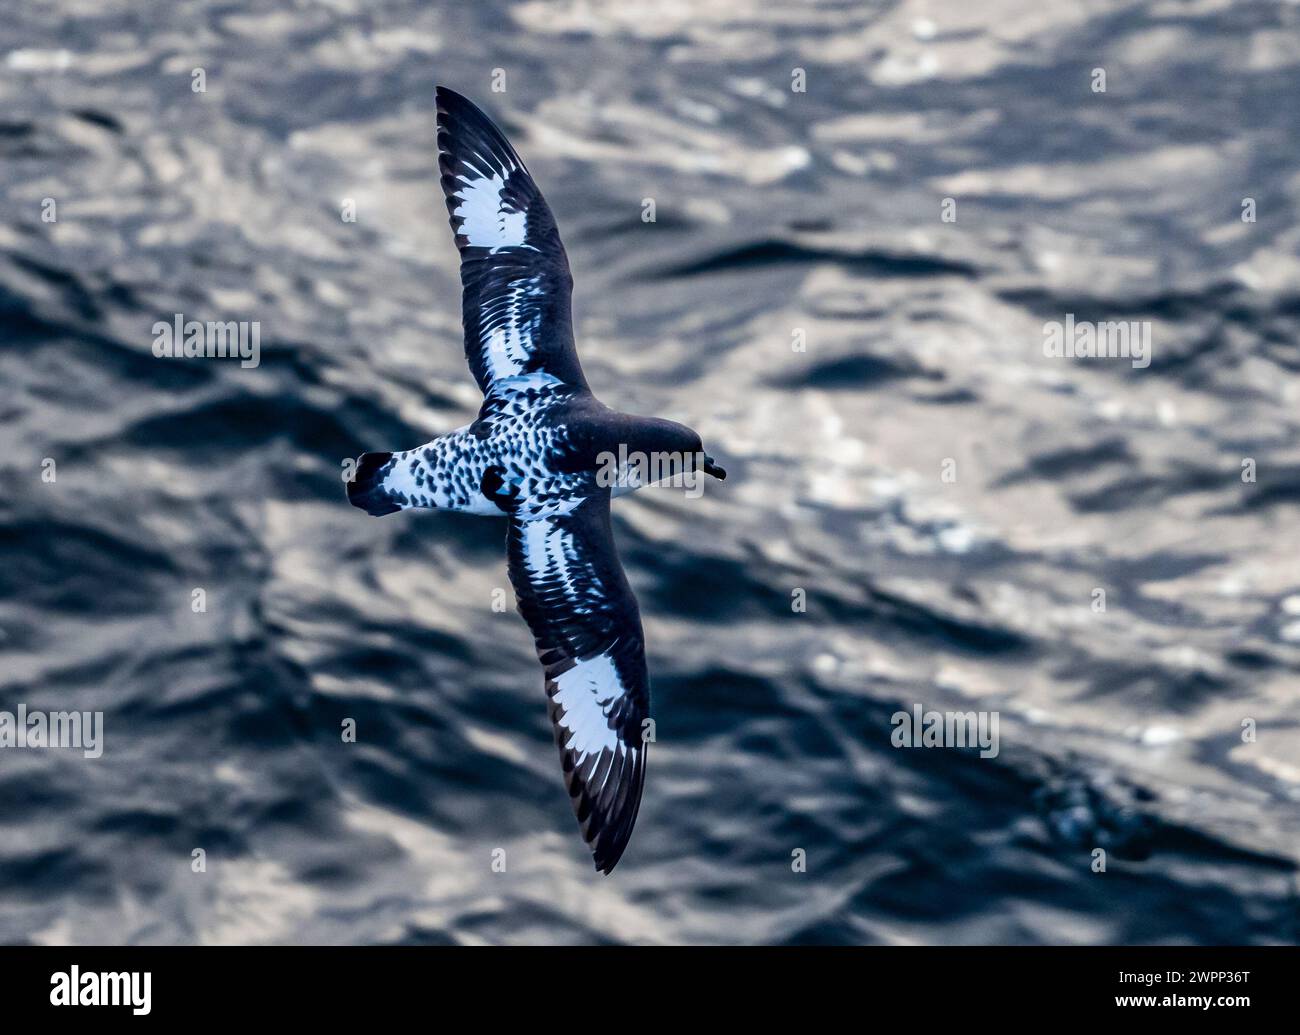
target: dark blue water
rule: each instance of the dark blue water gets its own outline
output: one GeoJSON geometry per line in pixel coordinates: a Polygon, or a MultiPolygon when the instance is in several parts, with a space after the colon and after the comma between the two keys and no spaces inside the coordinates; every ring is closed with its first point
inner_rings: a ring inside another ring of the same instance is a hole
{"type": "Polygon", "coordinates": [[[454,5],[407,2],[92,4],[11,4],[0,27],[0,357],[5,492],[0,493],[0,708],[102,710],[105,751],[0,749],[0,939],[11,942],[1292,942],[1300,935],[1300,565],[1298,554],[1300,8],[1291,3],[647,3],[565,0],[454,5]],[[607,404],[691,423],[732,475],[696,499],[652,488],[615,504],[616,535],[645,618],[657,735],[637,833],[612,878],[593,873],[563,791],[530,635],[511,607],[498,521],[415,512],[372,520],[345,503],[340,463],[364,450],[409,448],[471,419],[479,403],[460,348],[458,267],[436,178],[433,88],[442,82],[480,101],[510,133],[554,209],[575,275],[575,326],[588,379],[607,404]],[[152,324],[185,317],[260,323],[260,364],[154,357],[152,324]],[[893,748],[891,715],[914,708],[998,712],[1001,750],[893,748]],[[1043,323],[1067,318],[1147,324],[1151,364],[1045,357],[1043,323]]]}

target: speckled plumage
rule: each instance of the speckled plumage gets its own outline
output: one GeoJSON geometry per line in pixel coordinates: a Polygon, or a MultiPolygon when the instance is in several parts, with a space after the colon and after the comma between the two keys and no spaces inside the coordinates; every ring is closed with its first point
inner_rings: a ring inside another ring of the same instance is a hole
{"type": "Polygon", "coordinates": [[[569,310],[572,279],[552,214],[522,162],[500,131],[466,99],[441,87],[437,93],[441,181],[461,261],[466,358],[485,398],[475,422],[411,450],[362,454],[347,490],[350,502],[376,516],[414,507],[508,516],[507,559],[518,605],[534,636],[567,789],[581,830],[599,870],[609,873],[623,854],[637,816],[645,777],[649,689],[639,608],[616,555],[610,517],[610,498],[639,487],[639,482],[602,480],[602,457],[669,453],[720,478],[726,474],[704,455],[698,434],[675,422],[616,413],[597,401],[585,381],[575,347],[569,310]]]}
{"type": "Polygon", "coordinates": [[[487,515],[514,514],[525,520],[566,511],[597,488],[593,474],[563,470],[565,458],[573,456],[576,448],[568,434],[569,424],[584,421],[581,394],[545,375],[530,374],[496,382],[475,422],[414,449],[393,453],[380,478],[380,488],[400,507],[424,507],[487,515]],[[482,490],[488,470],[500,469],[503,482],[515,491],[489,496],[482,490]]]}

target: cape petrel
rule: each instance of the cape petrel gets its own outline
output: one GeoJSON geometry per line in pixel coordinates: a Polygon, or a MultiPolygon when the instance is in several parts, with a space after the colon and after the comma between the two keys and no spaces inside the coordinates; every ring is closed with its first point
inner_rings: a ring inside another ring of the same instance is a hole
{"type": "Polygon", "coordinates": [[[506,559],[519,610],[534,635],[567,790],[597,870],[610,873],[631,836],[644,786],[649,685],[639,609],[617,555],[611,527],[610,498],[665,476],[726,475],[703,450],[698,433],[673,421],[627,415],[607,408],[592,394],[578,362],[570,311],[572,277],[552,213],[523,163],[501,131],[469,100],[440,86],[436,93],[440,179],[461,260],[465,353],[485,400],[473,423],[409,451],[363,453],[347,489],[350,502],[375,516],[420,507],[508,517],[506,559]]]}

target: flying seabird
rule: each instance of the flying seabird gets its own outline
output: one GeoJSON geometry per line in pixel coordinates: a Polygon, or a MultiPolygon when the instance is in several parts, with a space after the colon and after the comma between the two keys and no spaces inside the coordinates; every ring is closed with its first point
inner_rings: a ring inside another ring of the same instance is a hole
{"type": "Polygon", "coordinates": [[[519,610],[535,637],[566,787],[597,870],[609,874],[625,850],[639,809],[646,767],[649,684],[638,605],[618,558],[611,527],[610,498],[663,478],[726,477],[692,429],[672,421],[621,414],[598,402],[585,380],[575,347],[570,308],[572,277],[552,213],[520,158],[500,130],[469,99],[440,86],[436,92],[440,179],[461,260],[465,353],[484,399],[476,421],[410,451],[364,453],[347,488],[349,502],[375,516],[420,507],[508,517],[506,559],[519,610]]]}

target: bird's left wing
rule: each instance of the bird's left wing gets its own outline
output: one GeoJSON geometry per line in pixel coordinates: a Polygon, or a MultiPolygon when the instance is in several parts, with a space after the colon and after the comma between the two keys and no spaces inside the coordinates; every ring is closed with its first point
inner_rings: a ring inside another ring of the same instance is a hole
{"type": "Polygon", "coordinates": [[[609,873],[626,848],[638,812],[644,781],[647,750],[642,727],[648,715],[649,686],[639,609],[618,558],[613,539],[608,495],[589,498],[568,514],[526,521],[511,518],[507,540],[509,571],[520,611],[533,632],[544,671],[550,712],[567,787],[584,838],[593,853],[596,869],[609,873]]]}
{"type": "Polygon", "coordinates": [[[541,371],[577,388],[587,388],[574,343],[571,320],[572,281],[566,255],[549,207],[517,153],[503,134],[472,102],[441,86],[436,90],[440,180],[461,259],[462,305],[466,358],[480,387],[486,395],[495,381],[541,371]]]}

